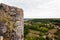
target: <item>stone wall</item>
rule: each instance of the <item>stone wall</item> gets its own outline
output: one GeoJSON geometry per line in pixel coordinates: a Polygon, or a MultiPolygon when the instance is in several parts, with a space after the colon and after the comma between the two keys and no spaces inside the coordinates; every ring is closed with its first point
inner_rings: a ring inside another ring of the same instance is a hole
{"type": "Polygon", "coordinates": [[[6,5],[2,3],[0,5],[0,31],[3,33],[0,33],[0,36],[3,36],[4,40],[7,39],[5,40],[9,40],[6,38],[10,38],[10,40],[23,40],[24,38],[23,39],[24,34],[23,36],[23,29],[24,29],[23,25],[24,27],[23,22],[23,10],[20,8],[15,7],[6,5]]]}

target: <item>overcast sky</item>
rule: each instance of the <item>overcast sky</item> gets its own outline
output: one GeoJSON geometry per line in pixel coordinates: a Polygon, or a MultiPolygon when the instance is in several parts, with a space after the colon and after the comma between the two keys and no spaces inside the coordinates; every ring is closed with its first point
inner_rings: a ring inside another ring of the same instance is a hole
{"type": "Polygon", "coordinates": [[[14,6],[21,8],[24,10],[24,18],[60,18],[60,0],[0,0],[0,3],[3,3],[14,6]]]}

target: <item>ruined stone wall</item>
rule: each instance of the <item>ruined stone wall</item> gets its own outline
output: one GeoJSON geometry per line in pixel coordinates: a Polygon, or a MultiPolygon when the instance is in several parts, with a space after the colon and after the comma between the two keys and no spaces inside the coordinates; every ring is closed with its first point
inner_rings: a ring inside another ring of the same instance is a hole
{"type": "Polygon", "coordinates": [[[23,40],[23,35],[24,37],[23,32],[23,27],[24,29],[23,25],[24,27],[23,22],[23,10],[19,8],[11,6],[6,5],[2,3],[0,5],[0,31],[3,33],[0,33],[0,36],[4,36],[2,37],[6,39],[3,40],[7,39],[5,40],[9,40],[6,38],[10,38],[10,40],[23,40]]]}

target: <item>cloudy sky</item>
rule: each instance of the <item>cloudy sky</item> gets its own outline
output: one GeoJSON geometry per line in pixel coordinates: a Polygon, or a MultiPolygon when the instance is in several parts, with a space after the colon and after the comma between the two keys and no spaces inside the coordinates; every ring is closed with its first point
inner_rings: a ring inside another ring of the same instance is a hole
{"type": "Polygon", "coordinates": [[[0,0],[0,3],[4,3],[9,5],[18,7],[23,9],[24,11],[24,18],[60,18],[60,0],[0,0]]]}

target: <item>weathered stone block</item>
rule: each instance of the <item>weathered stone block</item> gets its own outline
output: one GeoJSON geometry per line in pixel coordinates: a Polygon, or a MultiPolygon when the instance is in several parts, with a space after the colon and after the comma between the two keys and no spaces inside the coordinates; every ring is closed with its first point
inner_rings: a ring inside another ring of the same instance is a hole
{"type": "Polygon", "coordinates": [[[24,27],[23,22],[23,10],[20,8],[15,7],[6,5],[2,3],[0,5],[0,31],[2,31],[2,33],[0,33],[0,37],[1,36],[3,36],[4,40],[23,40],[24,39],[23,36],[24,36],[23,33],[23,27],[24,29],[23,25],[24,27]],[[1,34],[2,34],[3,35],[1,35],[1,34]]]}

